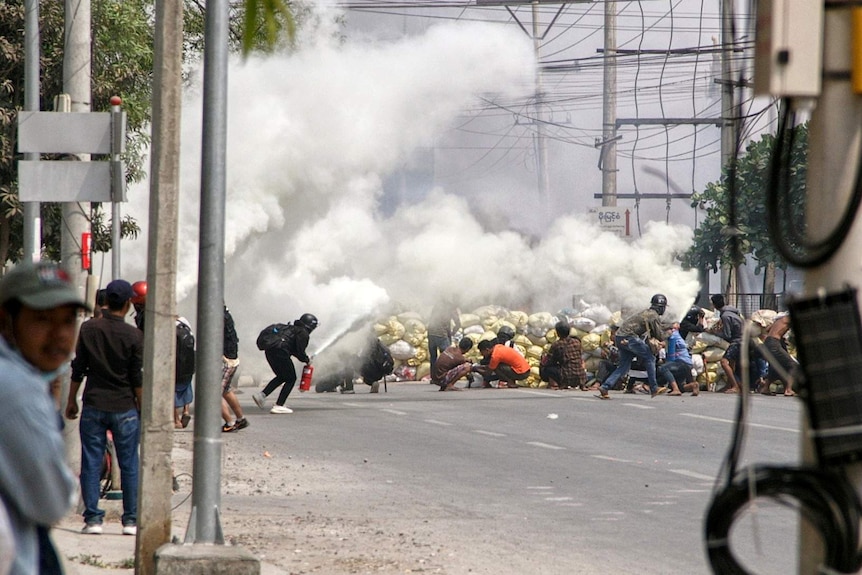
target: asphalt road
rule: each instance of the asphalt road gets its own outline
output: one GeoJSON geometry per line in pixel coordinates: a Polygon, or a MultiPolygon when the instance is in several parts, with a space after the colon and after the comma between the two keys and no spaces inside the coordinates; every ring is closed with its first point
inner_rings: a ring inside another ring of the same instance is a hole
{"type": "MultiPolygon", "coordinates": [[[[478,389],[442,394],[435,386],[419,383],[390,383],[388,393],[368,394],[362,386],[355,395],[298,393],[288,403],[296,412],[290,415],[271,415],[251,405],[249,388],[241,397],[252,426],[224,439],[227,461],[242,454],[262,452],[316,473],[317,480],[277,465],[265,472],[283,474],[279,493],[224,493],[225,513],[290,517],[323,516],[334,525],[338,520],[362,522],[369,552],[385,554],[389,539],[409,538],[401,547],[435,545],[427,570],[446,573],[543,574],[582,573],[711,574],[704,549],[703,522],[715,481],[730,442],[738,397],[720,394],[677,397],[612,394],[613,401],[601,401],[588,392],[478,389]],[[312,484],[296,484],[300,475],[312,484]]],[[[736,522],[731,546],[753,573],[795,573],[799,546],[795,512],[765,501],[736,522]]],[[[802,402],[794,398],[751,396],[749,433],[741,463],[796,463],[802,402]]],[[[289,525],[282,534],[287,547],[290,536],[289,525]]]]}

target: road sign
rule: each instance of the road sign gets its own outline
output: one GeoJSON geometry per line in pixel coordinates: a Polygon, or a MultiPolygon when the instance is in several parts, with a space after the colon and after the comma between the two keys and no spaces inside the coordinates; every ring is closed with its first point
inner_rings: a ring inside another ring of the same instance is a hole
{"type": "Polygon", "coordinates": [[[123,163],[119,158],[125,146],[125,114],[116,106],[117,112],[70,113],[21,111],[18,116],[18,151],[22,153],[45,154],[96,154],[111,155],[110,161],[50,161],[22,160],[18,161],[19,173],[19,194],[21,202],[64,202],[91,201],[96,202],[125,201],[125,171],[123,163]]]}
{"type": "Polygon", "coordinates": [[[615,207],[603,207],[597,208],[590,208],[590,215],[596,219],[592,221],[595,221],[603,231],[614,233],[624,238],[629,237],[629,211],[620,209],[615,207]]]}

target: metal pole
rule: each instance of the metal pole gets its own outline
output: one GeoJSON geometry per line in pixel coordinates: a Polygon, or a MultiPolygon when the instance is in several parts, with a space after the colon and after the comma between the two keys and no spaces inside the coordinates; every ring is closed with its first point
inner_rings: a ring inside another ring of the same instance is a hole
{"type": "Polygon", "coordinates": [[[205,36],[201,183],[198,303],[197,312],[198,331],[197,368],[195,385],[196,403],[196,423],[194,431],[193,497],[192,502],[194,525],[189,526],[186,542],[223,544],[224,540],[219,520],[222,437],[221,428],[221,390],[211,382],[220,380],[223,333],[225,193],[226,177],[228,44],[229,2],[225,0],[210,0],[207,5],[205,36]]]}
{"type": "Polygon", "coordinates": [[[125,201],[125,175],[121,158],[125,135],[125,119],[121,107],[122,99],[117,96],[113,96],[110,101],[111,105],[112,122],[111,186],[112,208],[112,241],[111,245],[112,261],[112,279],[121,278],[121,202],[125,201]]]}
{"type": "Polygon", "coordinates": [[[617,80],[616,57],[616,2],[606,1],[604,19],[604,48],[603,71],[604,94],[603,103],[603,130],[601,146],[602,190],[602,205],[612,207],[617,206],[617,159],[616,136],[616,86],[617,80]]]}
{"type": "MultiPolygon", "coordinates": [[[[722,0],[721,5],[721,115],[722,119],[721,128],[721,164],[722,172],[726,171],[736,153],[737,137],[737,123],[734,117],[734,67],[732,62],[734,42],[733,31],[733,17],[734,11],[733,0],[722,0]]],[[[721,293],[732,292],[735,298],[739,290],[737,289],[738,273],[736,269],[729,266],[723,265],[721,269],[721,293]]],[[[728,302],[735,305],[735,299],[728,302]]]]}
{"type": "MultiPolygon", "coordinates": [[[[25,28],[24,35],[25,39],[24,54],[25,62],[24,101],[24,109],[28,111],[40,111],[40,43],[39,20],[39,0],[25,0],[25,28]]],[[[40,202],[23,202],[24,229],[23,246],[24,251],[23,256],[24,260],[36,261],[40,259],[41,251],[41,227],[40,202]]],[[[27,153],[24,160],[39,161],[41,155],[37,153],[27,153]]]]}
{"type": "Polygon", "coordinates": [[[544,94],[542,73],[540,63],[540,36],[538,26],[538,12],[539,0],[532,0],[531,4],[532,14],[532,35],[536,62],[535,95],[536,133],[538,191],[539,199],[543,204],[548,217],[550,212],[549,184],[547,150],[546,127],[544,119],[544,106],[543,102],[544,94]]]}

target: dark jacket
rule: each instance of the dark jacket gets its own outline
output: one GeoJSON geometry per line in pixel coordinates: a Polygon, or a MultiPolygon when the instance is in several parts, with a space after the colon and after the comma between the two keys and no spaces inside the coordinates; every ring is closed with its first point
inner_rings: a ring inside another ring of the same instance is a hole
{"type": "Polygon", "coordinates": [[[224,308],[224,325],[223,348],[223,355],[229,359],[236,359],[238,356],[238,345],[239,339],[235,328],[235,324],[231,314],[226,306],[224,308]]]}

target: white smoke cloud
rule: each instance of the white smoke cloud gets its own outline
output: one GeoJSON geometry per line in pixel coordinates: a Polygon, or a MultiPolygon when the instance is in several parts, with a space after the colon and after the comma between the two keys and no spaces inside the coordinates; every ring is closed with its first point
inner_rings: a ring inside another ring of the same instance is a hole
{"type": "MultiPolygon", "coordinates": [[[[693,273],[681,271],[672,256],[691,242],[690,229],[652,224],[641,241],[629,243],[572,216],[548,223],[546,235],[532,239],[507,228],[508,221],[479,223],[477,212],[505,214],[516,220],[523,205],[496,205],[492,188],[474,204],[439,189],[385,217],[378,208],[384,176],[397,170],[418,146],[429,146],[479,94],[516,94],[530,89],[535,67],[531,43],[520,31],[494,26],[458,23],[435,26],[423,35],[386,43],[334,44],[329,33],[305,41],[297,53],[230,64],[227,167],[226,300],[236,319],[244,362],[263,361],[253,344],[257,332],[268,323],[289,321],[308,311],[320,317],[320,327],[311,339],[310,352],[326,346],[358,318],[378,313],[389,304],[425,313],[439,296],[453,297],[464,306],[498,303],[533,311],[554,311],[572,304],[572,295],[606,305],[645,306],[656,291],[667,293],[671,310],[682,314],[698,289],[693,273]]],[[[192,90],[183,111],[183,165],[177,295],[189,305],[196,287],[198,243],[201,103],[198,91],[192,90]]],[[[131,246],[130,279],[142,278],[146,234],[131,246]]],[[[147,207],[139,205],[136,216],[145,227],[147,207]]],[[[189,317],[195,315],[180,302],[181,313],[189,317]]],[[[139,192],[135,205],[144,203],[146,193],[139,192]]]]}

